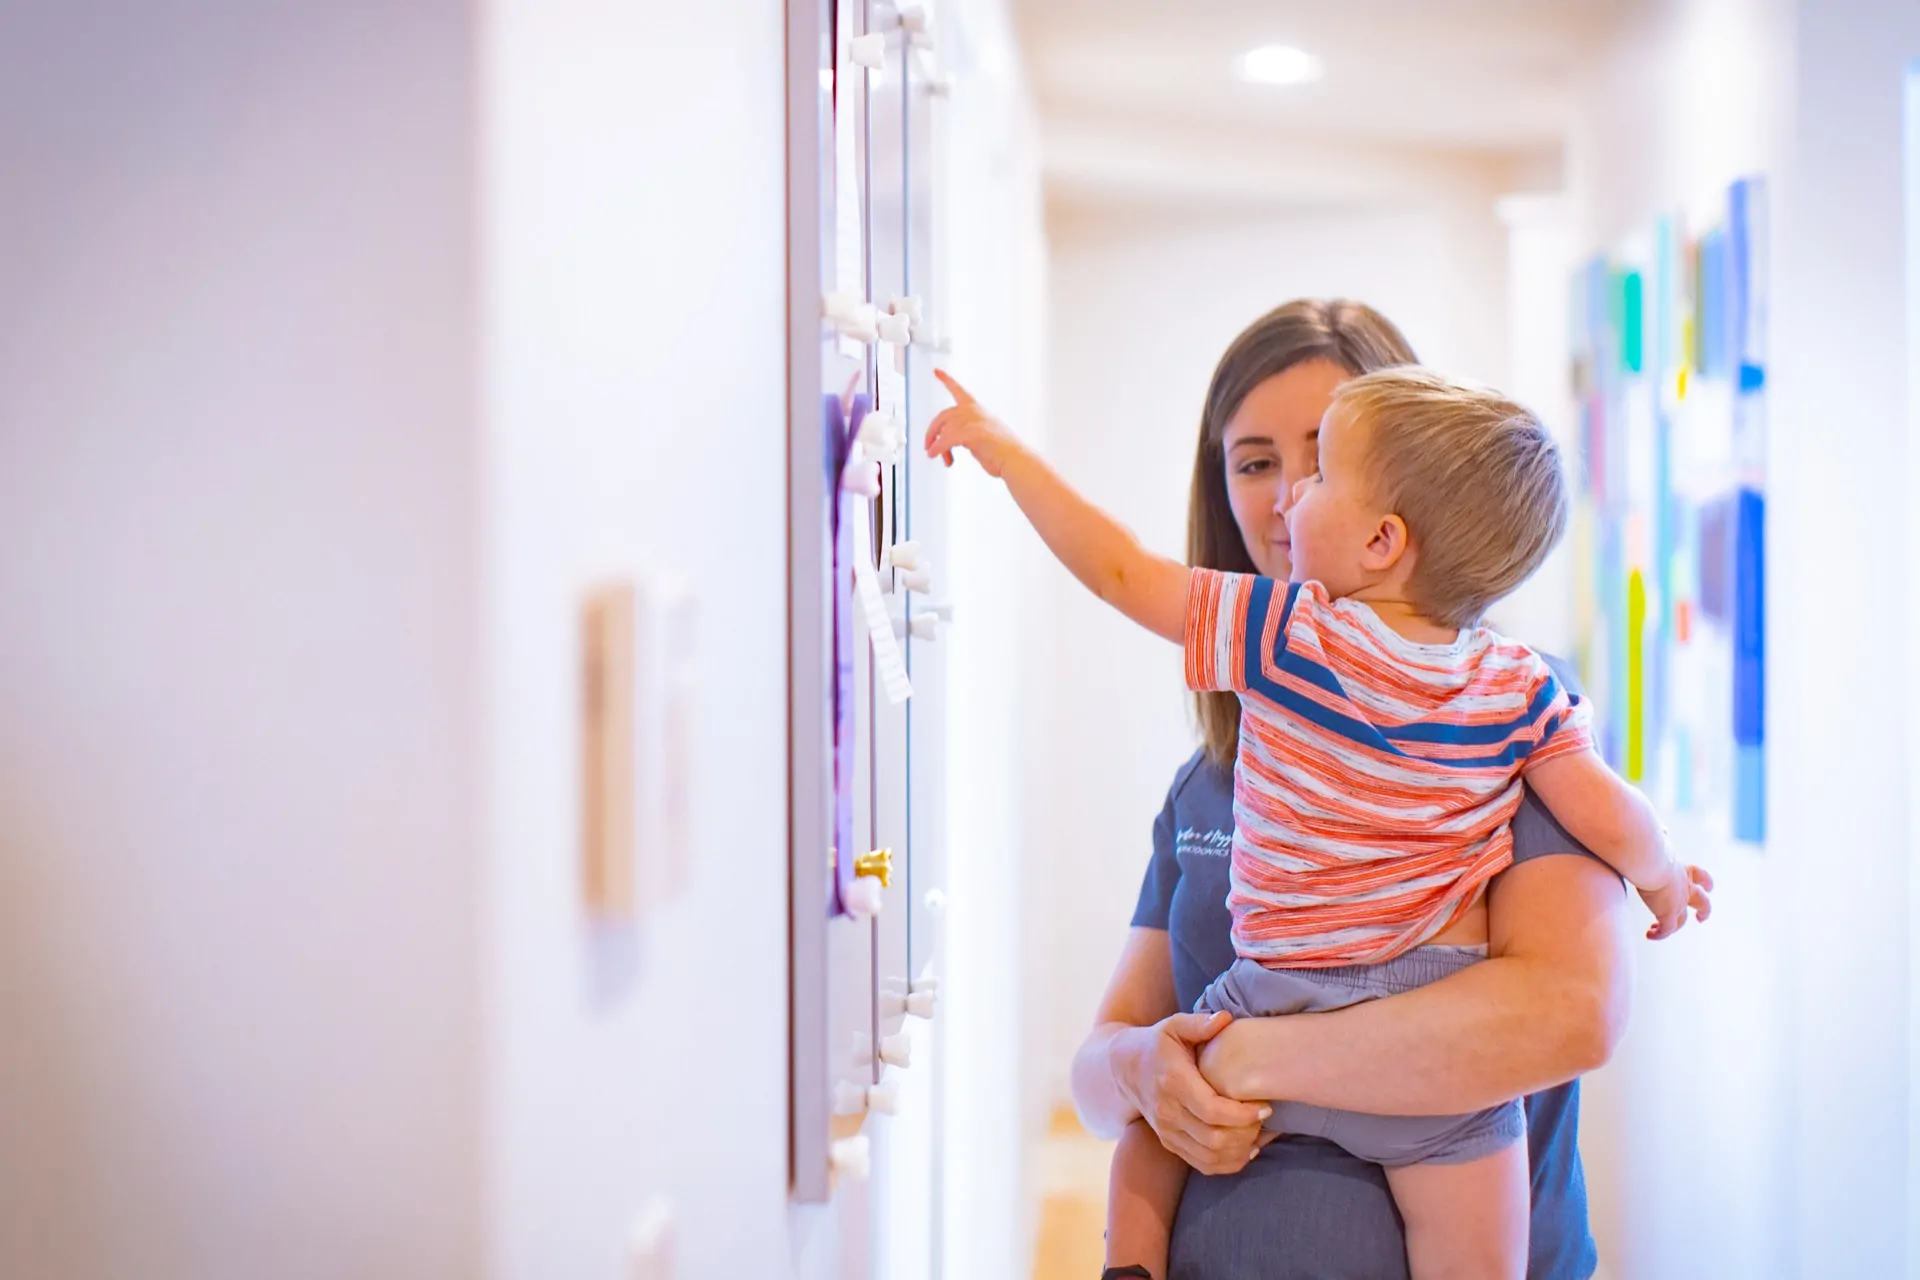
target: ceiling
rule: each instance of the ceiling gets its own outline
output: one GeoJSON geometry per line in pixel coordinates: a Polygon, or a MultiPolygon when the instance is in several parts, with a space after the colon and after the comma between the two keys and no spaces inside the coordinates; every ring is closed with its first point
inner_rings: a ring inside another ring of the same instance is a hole
{"type": "Polygon", "coordinates": [[[1450,183],[1499,188],[1554,185],[1581,58],[1619,18],[1632,0],[1038,0],[1016,0],[1016,20],[1041,116],[1049,193],[1054,202],[1355,204],[1397,200],[1450,183]],[[1234,70],[1240,53],[1268,42],[1296,45],[1321,59],[1323,78],[1305,86],[1242,84],[1234,70]]]}

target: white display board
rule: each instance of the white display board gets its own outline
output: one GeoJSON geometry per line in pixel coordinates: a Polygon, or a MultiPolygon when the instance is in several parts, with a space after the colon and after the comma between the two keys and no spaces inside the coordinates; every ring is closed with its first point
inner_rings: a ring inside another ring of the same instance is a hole
{"type": "MultiPolygon", "coordinates": [[[[792,1196],[804,1203],[874,1195],[879,1178],[892,1196],[938,1197],[932,1157],[938,1133],[891,1151],[889,1126],[909,1100],[926,1111],[911,1130],[924,1136],[937,1114],[937,1034],[942,883],[944,676],[940,636],[951,620],[939,602],[944,513],[930,465],[915,446],[939,396],[929,370],[941,343],[932,281],[933,114],[946,90],[928,13],[924,6],[793,0],[788,7],[789,151],[789,588],[792,1196]],[[888,1166],[907,1149],[924,1170],[888,1166]]],[[[931,1202],[906,1208],[907,1220],[939,1221],[931,1202]]]]}

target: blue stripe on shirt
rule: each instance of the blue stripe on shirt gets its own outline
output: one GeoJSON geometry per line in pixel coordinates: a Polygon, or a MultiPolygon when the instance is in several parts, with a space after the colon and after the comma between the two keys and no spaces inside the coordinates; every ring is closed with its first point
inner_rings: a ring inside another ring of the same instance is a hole
{"type": "MultiPolygon", "coordinates": [[[[1559,683],[1550,673],[1524,714],[1504,724],[1479,726],[1415,723],[1384,731],[1370,722],[1344,714],[1272,680],[1265,674],[1270,660],[1260,649],[1276,581],[1263,575],[1251,579],[1242,654],[1246,690],[1356,745],[1407,759],[1464,769],[1511,767],[1524,760],[1559,728],[1564,717],[1556,715],[1537,743],[1515,739],[1515,735],[1530,728],[1559,696],[1559,683]],[[1399,747],[1398,743],[1450,746],[1503,745],[1495,755],[1455,759],[1436,759],[1399,747]]],[[[1289,582],[1271,664],[1284,673],[1346,702],[1349,698],[1337,675],[1329,668],[1293,652],[1288,645],[1291,618],[1302,584],[1289,582]]]]}
{"type": "Polygon", "coordinates": [[[1559,682],[1549,674],[1526,710],[1510,721],[1483,725],[1457,725],[1441,723],[1418,722],[1383,730],[1388,738],[1400,741],[1453,745],[1493,744],[1505,741],[1516,733],[1526,731],[1536,724],[1560,695],[1559,682]]]}

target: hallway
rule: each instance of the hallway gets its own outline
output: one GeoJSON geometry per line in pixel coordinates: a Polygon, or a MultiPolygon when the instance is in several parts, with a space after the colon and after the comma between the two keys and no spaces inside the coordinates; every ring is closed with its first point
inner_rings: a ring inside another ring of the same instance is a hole
{"type": "Polygon", "coordinates": [[[1099,1274],[1105,1256],[1100,1242],[1104,1231],[1108,1169],[1114,1145],[1089,1136],[1069,1111],[1061,1110],[1052,1115],[1039,1152],[1040,1213],[1032,1280],[1065,1280],[1099,1274]]]}
{"type": "MultiPolygon", "coordinates": [[[[1714,918],[1664,942],[1565,830],[1534,837],[1484,899],[1485,964],[1364,1008],[1292,1019],[1286,1100],[1368,1113],[1451,1115],[1534,1098],[1530,1280],[1920,1278],[1919,686],[1908,660],[1920,599],[1920,6],[1909,0],[866,0],[22,2],[0,10],[0,1082],[0,1276],[8,1280],[1088,1280],[1100,1274],[1110,1140],[1148,1098],[1201,1097],[1202,1048],[1167,1031],[1246,941],[1230,927],[1240,702],[1196,702],[1181,652],[1082,588],[967,449],[949,466],[920,447],[953,378],[1159,562],[1290,576],[1297,486],[1322,475],[1338,387],[1406,360],[1511,395],[1564,463],[1566,534],[1487,620],[1579,688],[1601,757],[1649,800],[1678,859],[1712,871],[1714,918]],[[1326,332],[1255,330],[1295,299],[1326,332]]],[[[1404,1254],[1404,1228],[1375,1166],[1322,1142],[1328,1200],[1246,1199],[1194,1237],[1305,1240],[1262,1261],[1278,1277],[1404,1254]]]]}

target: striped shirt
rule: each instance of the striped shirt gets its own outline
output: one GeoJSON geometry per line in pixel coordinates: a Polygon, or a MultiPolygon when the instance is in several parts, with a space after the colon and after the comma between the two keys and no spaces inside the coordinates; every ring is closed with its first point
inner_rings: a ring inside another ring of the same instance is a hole
{"type": "Polygon", "coordinates": [[[1486,883],[1512,860],[1511,818],[1520,803],[1522,773],[1534,764],[1591,748],[1590,709],[1564,689],[1538,654],[1485,628],[1462,632],[1453,644],[1419,644],[1394,633],[1365,603],[1330,599],[1319,582],[1286,585],[1267,578],[1194,569],[1189,596],[1184,663],[1190,688],[1236,692],[1241,702],[1229,899],[1236,953],[1275,968],[1382,963],[1431,939],[1466,913],[1486,883]]]}

